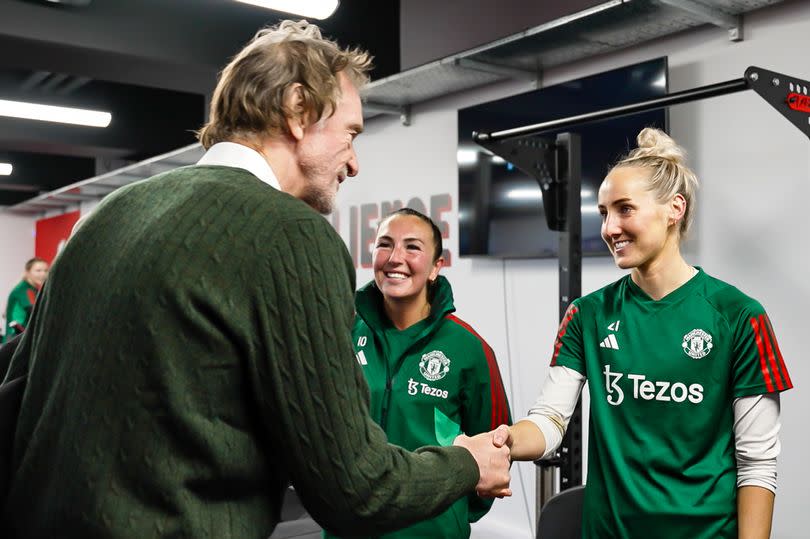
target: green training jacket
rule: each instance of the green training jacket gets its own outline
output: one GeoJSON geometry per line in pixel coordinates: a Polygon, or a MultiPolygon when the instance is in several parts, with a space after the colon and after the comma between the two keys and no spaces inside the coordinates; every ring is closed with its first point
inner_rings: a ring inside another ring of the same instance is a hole
{"type": "Polygon", "coordinates": [[[9,295],[7,303],[5,335],[2,342],[8,341],[19,333],[11,323],[15,322],[24,328],[27,326],[35,302],[38,289],[23,279],[21,282],[16,285],[9,295]]]}
{"type": "MultiPolygon", "coordinates": [[[[511,418],[507,399],[494,352],[482,337],[469,325],[452,314],[455,310],[451,286],[447,279],[440,275],[431,305],[431,313],[428,318],[404,330],[398,330],[384,314],[382,295],[373,280],[356,293],[356,315],[353,336],[356,355],[370,386],[371,398],[370,413],[387,434],[390,443],[409,449],[430,445],[448,446],[460,432],[471,435],[489,431],[502,424],[510,424],[511,418]]],[[[473,495],[461,499],[443,513],[399,531],[377,536],[384,539],[435,538],[469,538],[470,523],[479,520],[491,508],[492,502],[473,495]]],[[[325,532],[324,537],[335,537],[325,532]]]]}

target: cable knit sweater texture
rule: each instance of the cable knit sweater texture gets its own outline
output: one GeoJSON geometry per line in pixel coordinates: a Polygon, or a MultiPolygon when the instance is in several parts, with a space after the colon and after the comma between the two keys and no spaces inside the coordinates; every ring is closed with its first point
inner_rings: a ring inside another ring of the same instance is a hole
{"type": "Polygon", "coordinates": [[[479,473],[469,452],[458,447],[422,449],[412,454],[388,444],[384,434],[368,416],[368,389],[352,350],[354,270],[343,242],[327,221],[300,201],[268,186],[243,169],[215,166],[185,167],[124,188],[104,199],[58,257],[6,379],[29,373],[14,444],[13,480],[2,518],[4,538],[172,538],[265,539],[277,523],[285,487],[291,480],[312,516],[325,527],[341,535],[379,533],[436,515],[474,487],[479,473]]]}

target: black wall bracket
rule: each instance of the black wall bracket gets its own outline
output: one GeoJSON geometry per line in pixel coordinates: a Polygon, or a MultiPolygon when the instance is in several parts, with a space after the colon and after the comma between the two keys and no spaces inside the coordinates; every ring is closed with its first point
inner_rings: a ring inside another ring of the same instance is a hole
{"type": "MultiPolygon", "coordinates": [[[[547,224],[550,230],[559,231],[559,316],[561,320],[572,301],[581,295],[581,146],[579,134],[561,133],[555,139],[533,136],[481,142],[482,146],[511,163],[537,180],[542,191],[542,198],[547,224]]],[[[555,455],[548,459],[536,461],[538,467],[537,498],[542,505],[557,491],[554,478],[554,470],[559,469],[559,479],[560,491],[582,483],[582,433],[581,402],[578,402],[562,442],[555,455]]]]}
{"type": "Polygon", "coordinates": [[[566,219],[566,201],[568,168],[570,164],[569,154],[566,147],[557,140],[535,136],[519,137],[493,141],[484,141],[478,143],[537,180],[542,192],[542,199],[547,225],[551,231],[565,231],[566,219]]]}
{"type": "Polygon", "coordinates": [[[810,82],[805,80],[760,68],[752,65],[745,71],[745,78],[750,88],[764,99],[806,135],[810,139],[810,82]]]}

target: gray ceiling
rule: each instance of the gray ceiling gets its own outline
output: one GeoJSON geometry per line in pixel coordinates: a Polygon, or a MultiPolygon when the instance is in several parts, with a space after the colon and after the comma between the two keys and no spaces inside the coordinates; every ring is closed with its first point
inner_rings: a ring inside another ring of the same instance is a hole
{"type": "MultiPolygon", "coordinates": [[[[11,162],[15,168],[12,176],[0,176],[0,206],[8,206],[132,161],[138,161],[195,142],[193,133],[204,121],[206,98],[214,86],[219,69],[262,27],[289,16],[229,0],[92,0],[84,6],[55,5],[45,0],[0,0],[0,98],[111,111],[114,119],[108,128],[81,127],[0,117],[0,162],[11,162]]],[[[399,71],[399,1],[344,0],[332,18],[318,23],[326,33],[345,45],[360,45],[376,56],[374,78],[385,77],[399,71]]]]}
{"type": "MultiPolygon", "coordinates": [[[[41,212],[48,192],[193,143],[193,132],[203,123],[206,100],[216,81],[217,72],[259,28],[287,16],[229,0],[62,0],[87,4],[80,7],[54,6],[51,0],[0,0],[0,97],[112,111],[114,121],[105,129],[66,126],[0,117],[0,162],[11,161],[15,168],[12,176],[0,176],[0,207],[31,213],[41,212]]],[[[539,11],[530,0],[499,0],[497,15],[488,12],[492,0],[446,0],[438,7],[433,0],[343,0],[331,19],[319,23],[325,33],[344,45],[366,47],[375,57],[374,81],[366,90],[366,116],[381,112],[401,114],[407,122],[410,104],[515,76],[534,78],[545,68],[627,47],[669,34],[711,23],[733,40],[742,36],[742,14],[787,0],[546,0],[539,11]],[[400,73],[400,36],[405,49],[422,42],[422,64],[400,73]],[[463,5],[470,20],[484,18],[493,22],[480,27],[457,21],[463,5]],[[445,48],[462,46],[468,50],[448,52],[445,48]],[[445,39],[455,31],[456,41],[445,39]],[[442,57],[431,61],[432,53],[442,57]]]]}

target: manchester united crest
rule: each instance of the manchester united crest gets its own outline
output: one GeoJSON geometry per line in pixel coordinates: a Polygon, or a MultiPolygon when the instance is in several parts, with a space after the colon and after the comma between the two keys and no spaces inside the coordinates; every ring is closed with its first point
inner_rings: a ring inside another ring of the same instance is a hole
{"type": "Polygon", "coordinates": [[[694,329],[686,334],[683,339],[682,346],[685,353],[693,359],[701,359],[708,355],[713,347],[712,336],[701,329],[694,329]]]}
{"type": "Polygon", "coordinates": [[[434,381],[442,379],[449,371],[450,360],[440,351],[433,351],[423,355],[420,361],[419,366],[421,374],[429,381],[434,381]]]}

